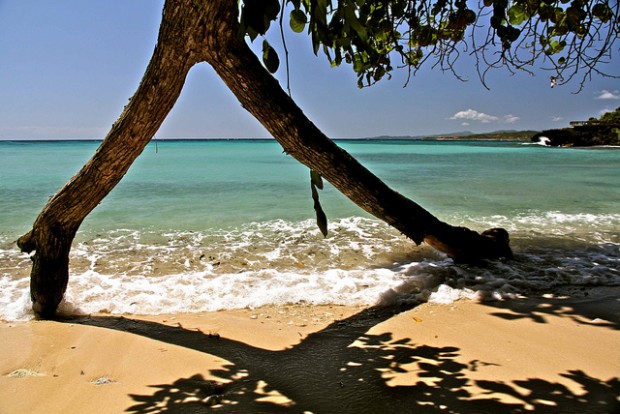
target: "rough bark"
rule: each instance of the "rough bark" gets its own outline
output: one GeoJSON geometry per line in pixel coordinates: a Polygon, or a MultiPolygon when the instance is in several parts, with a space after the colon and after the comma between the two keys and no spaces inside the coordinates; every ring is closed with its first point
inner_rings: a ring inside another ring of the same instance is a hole
{"type": "MultiPolygon", "coordinates": [[[[118,183],[154,135],[175,103],[181,91],[188,71],[199,59],[199,51],[204,50],[207,27],[216,32],[219,27],[203,19],[220,17],[207,11],[211,3],[202,3],[201,8],[188,1],[170,1],[165,4],[157,46],[138,89],[93,156],[75,176],[51,198],[37,218],[31,231],[20,238],[17,243],[22,251],[31,253],[33,264],[31,272],[31,297],[35,313],[38,317],[47,318],[53,316],[65,292],[69,274],[68,267],[71,244],[82,221],[118,183]]],[[[215,32],[207,37],[216,37],[215,32]]],[[[227,21],[222,17],[219,22],[227,21]]]]}
{"type": "Polygon", "coordinates": [[[511,256],[507,232],[496,228],[481,235],[471,230],[446,224],[412,201],[391,189],[326,136],[310,121],[264,68],[239,34],[237,2],[225,0],[168,0],[165,5],[157,46],[139,88],[92,158],[47,204],[36,220],[31,231],[18,240],[19,247],[26,252],[32,252],[31,293],[34,311],[38,317],[47,318],[54,315],[67,287],[70,248],[74,237],[82,221],[117,184],[154,135],[179,96],[189,69],[200,60],[210,63],[246,109],[257,118],[291,156],[317,172],[360,207],[398,229],[418,244],[424,241],[444,252],[458,262],[474,262],[487,258],[507,258],[511,256]]]}

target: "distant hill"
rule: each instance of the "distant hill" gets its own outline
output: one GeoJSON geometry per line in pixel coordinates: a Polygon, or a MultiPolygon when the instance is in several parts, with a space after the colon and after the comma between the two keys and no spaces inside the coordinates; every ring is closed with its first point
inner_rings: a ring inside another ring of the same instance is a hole
{"type": "Polygon", "coordinates": [[[380,136],[369,138],[370,139],[391,139],[395,140],[418,139],[422,140],[426,139],[431,140],[472,140],[517,141],[529,142],[539,131],[534,131],[530,130],[524,131],[505,130],[486,133],[474,133],[470,131],[463,131],[446,134],[411,136],[380,136]]]}

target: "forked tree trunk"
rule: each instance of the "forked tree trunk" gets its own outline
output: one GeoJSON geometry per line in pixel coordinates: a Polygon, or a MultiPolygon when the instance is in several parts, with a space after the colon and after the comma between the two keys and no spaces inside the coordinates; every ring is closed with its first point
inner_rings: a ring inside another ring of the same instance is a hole
{"type": "Polygon", "coordinates": [[[139,88],[92,158],[47,204],[36,220],[31,231],[18,240],[19,247],[26,252],[32,252],[31,293],[35,314],[42,318],[53,317],[67,287],[71,244],[82,221],[117,184],[154,135],[178,98],[189,70],[196,62],[205,61],[211,65],[247,110],[258,119],[282,146],[285,152],[321,175],[335,187],[363,209],[393,226],[418,244],[425,241],[459,262],[476,262],[482,259],[511,258],[507,232],[501,229],[493,229],[482,234],[460,227],[454,227],[440,221],[417,204],[391,189],[321,132],[303,113],[262,65],[238,33],[238,2],[227,0],[167,0],[164,8],[157,46],[139,88]]]}

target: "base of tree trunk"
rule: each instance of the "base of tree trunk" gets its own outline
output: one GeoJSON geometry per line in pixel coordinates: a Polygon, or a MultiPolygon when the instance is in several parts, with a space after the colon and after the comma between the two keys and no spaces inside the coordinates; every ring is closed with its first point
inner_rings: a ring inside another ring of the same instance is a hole
{"type": "Polygon", "coordinates": [[[32,253],[31,259],[33,263],[30,276],[30,292],[33,310],[37,319],[51,319],[55,317],[57,309],[64,296],[68,284],[69,274],[69,256],[73,235],[64,235],[61,239],[51,236],[46,237],[43,243],[39,240],[35,240],[32,231],[18,239],[17,244],[23,252],[32,253]]]}
{"type": "Polygon", "coordinates": [[[446,254],[453,259],[455,263],[481,264],[486,260],[505,260],[512,259],[513,255],[510,245],[508,232],[502,228],[492,228],[479,233],[464,227],[456,227],[443,223],[442,228],[436,230],[431,234],[427,234],[424,239],[425,242],[436,249],[446,254]]]}

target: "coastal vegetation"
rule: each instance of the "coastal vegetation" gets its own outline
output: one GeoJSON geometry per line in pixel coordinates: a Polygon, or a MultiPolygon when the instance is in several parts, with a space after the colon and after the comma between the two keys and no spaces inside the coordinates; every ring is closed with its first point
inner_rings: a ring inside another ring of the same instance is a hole
{"type": "Polygon", "coordinates": [[[529,141],[532,135],[537,131],[527,130],[521,131],[497,131],[486,133],[471,133],[456,135],[440,135],[431,137],[432,139],[443,140],[468,140],[491,141],[529,141]]]}
{"type": "Polygon", "coordinates": [[[517,131],[513,130],[504,130],[485,133],[462,132],[458,132],[447,134],[441,134],[428,136],[424,135],[420,136],[384,136],[374,137],[370,139],[382,139],[405,140],[419,139],[424,140],[444,140],[448,141],[452,140],[473,141],[521,141],[525,142],[530,141],[532,136],[538,133],[538,131],[528,130],[521,130],[517,131]]]}
{"type": "MultiPolygon", "coordinates": [[[[459,137],[462,139],[467,139],[479,141],[528,141],[531,136],[536,132],[534,131],[526,130],[524,131],[501,131],[489,132],[481,134],[471,134],[459,137]]],[[[451,137],[437,137],[437,139],[451,139],[451,137]]]]}
{"type": "Polygon", "coordinates": [[[285,0],[243,0],[238,3],[224,0],[166,0],[156,47],[139,87],[93,156],[75,176],[47,202],[28,233],[19,238],[18,244],[22,251],[32,253],[31,296],[36,316],[44,318],[53,317],[67,287],[71,244],[83,220],[119,182],[156,133],[179,97],[189,70],[200,61],[209,63],[239,101],[280,143],[283,151],[311,169],[315,206],[322,230],[327,227],[318,204],[319,175],[364,210],[394,227],[418,244],[424,242],[445,253],[457,262],[476,263],[489,259],[506,259],[512,257],[508,233],[503,229],[490,229],[480,232],[442,222],[416,203],[393,190],[325,135],[301,110],[272,74],[280,68],[280,56],[264,36],[273,26],[282,29],[285,16],[293,32],[309,34],[315,55],[323,52],[332,66],[349,64],[357,76],[357,85],[364,88],[390,76],[393,70],[403,68],[412,76],[425,63],[456,75],[455,62],[462,53],[472,54],[483,85],[489,69],[504,68],[510,71],[531,71],[534,63],[541,61],[549,66],[556,84],[561,86],[576,77],[582,84],[609,59],[618,39],[619,5],[614,1],[516,0],[486,0],[472,10],[468,2],[460,0],[422,1],[285,0]],[[247,44],[262,39],[262,62],[247,44]]]}
{"type": "Polygon", "coordinates": [[[614,111],[606,112],[599,119],[592,117],[586,121],[575,121],[570,123],[571,127],[567,128],[546,130],[536,134],[532,137],[532,141],[537,142],[543,142],[551,146],[573,147],[596,146],[620,146],[620,107],[614,111]]]}

